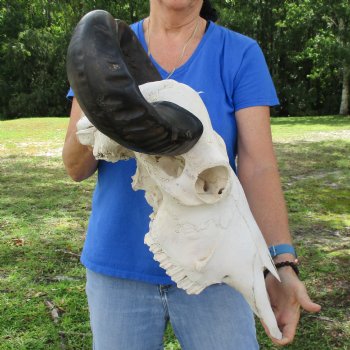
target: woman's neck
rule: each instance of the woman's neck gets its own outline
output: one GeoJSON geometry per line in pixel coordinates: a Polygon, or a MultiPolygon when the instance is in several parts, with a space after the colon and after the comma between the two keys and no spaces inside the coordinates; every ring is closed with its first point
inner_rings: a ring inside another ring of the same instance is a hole
{"type": "Polygon", "coordinates": [[[176,35],[181,33],[185,33],[193,29],[198,20],[201,6],[203,2],[198,1],[190,5],[181,7],[176,7],[176,5],[171,6],[159,0],[150,0],[150,14],[149,19],[152,24],[152,31],[160,34],[161,33],[168,35],[176,35]]]}
{"type": "Polygon", "coordinates": [[[177,1],[173,0],[150,0],[151,6],[150,17],[145,20],[143,24],[143,28],[149,53],[163,69],[171,74],[188,60],[198,45],[204,33],[205,27],[205,20],[199,16],[200,8],[202,4],[202,0],[193,0],[191,5],[184,6],[180,5],[187,2],[184,0],[177,1]]]}

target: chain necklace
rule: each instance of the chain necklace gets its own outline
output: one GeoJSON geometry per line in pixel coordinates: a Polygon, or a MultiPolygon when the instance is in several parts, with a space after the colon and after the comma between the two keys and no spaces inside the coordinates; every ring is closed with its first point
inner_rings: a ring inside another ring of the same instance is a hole
{"type": "MultiPolygon", "coordinates": [[[[184,56],[186,49],[189,44],[195,36],[197,32],[199,25],[200,18],[199,16],[195,27],[192,33],[185,43],[183,47],[182,51],[174,67],[169,74],[165,79],[165,80],[170,78],[174,73],[177,68],[179,68],[180,65],[184,56]]],[[[148,54],[149,58],[151,56],[150,47],[150,18],[148,19],[147,32],[147,40],[148,54]]]]}

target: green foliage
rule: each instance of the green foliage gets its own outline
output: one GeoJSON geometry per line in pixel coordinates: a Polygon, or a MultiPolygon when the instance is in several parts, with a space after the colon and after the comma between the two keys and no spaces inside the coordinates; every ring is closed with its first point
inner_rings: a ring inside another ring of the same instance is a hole
{"type": "Polygon", "coordinates": [[[67,32],[67,25],[62,20],[62,16],[50,2],[32,2],[23,0],[19,2],[9,2],[3,7],[0,25],[0,35],[2,39],[0,46],[1,77],[0,84],[0,116],[7,117],[17,117],[27,115],[42,115],[49,113],[56,115],[64,113],[66,104],[64,97],[67,86],[64,57],[69,36],[67,32]]]}
{"type": "MultiPolygon", "coordinates": [[[[343,74],[350,71],[350,6],[348,0],[286,0],[212,0],[220,15],[220,24],[254,38],[258,41],[264,52],[279,95],[281,106],[273,112],[279,115],[303,115],[338,114],[343,84],[343,74]]],[[[94,9],[105,9],[115,17],[131,23],[147,16],[149,4],[144,0],[123,0],[119,1],[103,0],[64,0],[60,1],[46,0],[20,0],[16,1],[0,0],[0,119],[37,115],[64,115],[68,114],[69,104],[64,98],[69,86],[66,76],[65,65],[65,56],[71,34],[76,24],[83,15],[94,9]]]]}
{"type": "MultiPolygon", "coordinates": [[[[263,48],[280,97],[281,107],[277,112],[281,115],[299,115],[336,114],[339,109],[342,85],[341,75],[345,65],[350,65],[350,43],[349,39],[350,33],[349,25],[350,7],[348,0],[329,1],[313,0],[283,1],[278,0],[252,1],[230,1],[226,0],[221,9],[223,24],[256,39],[263,48]]],[[[223,2],[217,1],[218,5],[223,2]]]]}
{"type": "Polygon", "coordinates": [[[10,119],[16,117],[38,115],[67,115],[69,104],[65,98],[69,85],[66,77],[65,62],[65,57],[71,34],[76,24],[83,15],[94,9],[104,9],[112,13],[115,17],[124,19],[129,23],[133,22],[142,16],[146,15],[148,8],[148,3],[140,0],[134,1],[102,1],[88,0],[83,2],[78,0],[68,1],[36,0],[6,1],[2,0],[0,14],[0,119],[10,119]]]}

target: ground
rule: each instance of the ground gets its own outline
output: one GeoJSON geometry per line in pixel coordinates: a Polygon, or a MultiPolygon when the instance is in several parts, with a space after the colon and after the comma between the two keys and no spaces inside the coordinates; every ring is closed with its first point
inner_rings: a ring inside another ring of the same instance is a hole
{"type": "MultiPolygon", "coordinates": [[[[91,349],[91,334],[89,328],[87,306],[84,291],[84,270],[78,261],[84,238],[95,178],[76,184],[65,175],[60,155],[68,118],[29,118],[0,122],[0,338],[0,350],[78,349],[91,349]]],[[[273,118],[272,125],[275,148],[281,171],[283,187],[289,210],[290,225],[301,262],[301,278],[305,281],[313,299],[324,307],[320,314],[302,314],[300,326],[294,343],[287,349],[309,350],[350,349],[350,200],[350,171],[349,167],[350,141],[350,117],[329,116],[323,117],[273,118]]],[[[181,349],[169,326],[165,338],[165,350],[176,350],[181,349]]],[[[262,349],[276,349],[258,326],[258,336],[262,349]]]]}

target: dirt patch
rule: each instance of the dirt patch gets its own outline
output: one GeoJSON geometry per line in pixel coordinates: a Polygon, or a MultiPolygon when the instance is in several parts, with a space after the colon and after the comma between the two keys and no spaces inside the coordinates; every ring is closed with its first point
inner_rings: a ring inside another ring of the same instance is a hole
{"type": "MultiPolygon", "coordinates": [[[[323,171],[315,172],[307,174],[302,174],[298,175],[290,176],[290,181],[286,182],[284,185],[288,186],[292,186],[293,185],[297,182],[299,181],[313,179],[323,179],[329,176],[339,176],[344,173],[344,172],[340,170],[337,170],[333,171],[323,171]]],[[[340,184],[334,183],[328,183],[324,185],[334,188],[338,188],[340,184]]]]}
{"type": "Polygon", "coordinates": [[[316,246],[320,248],[328,247],[328,253],[338,251],[347,251],[350,247],[350,227],[345,227],[341,229],[332,229],[320,223],[316,223],[304,228],[300,227],[292,229],[293,235],[294,240],[303,244],[308,244],[316,246]]]}
{"type": "Polygon", "coordinates": [[[340,130],[336,131],[325,131],[311,132],[299,135],[294,136],[291,138],[284,139],[279,137],[274,140],[275,143],[280,143],[284,144],[284,143],[307,142],[316,142],[338,140],[350,140],[350,130],[340,130]]]}
{"type": "Polygon", "coordinates": [[[338,131],[318,132],[312,132],[307,134],[307,140],[305,141],[310,141],[314,142],[328,140],[342,139],[346,140],[350,140],[350,130],[340,130],[338,131]]]}
{"type": "MultiPolygon", "coordinates": [[[[34,142],[28,141],[30,142],[9,142],[7,147],[2,147],[4,152],[3,153],[10,155],[10,154],[19,153],[23,155],[36,156],[57,157],[61,156],[63,145],[61,147],[57,147],[57,143],[53,142],[34,142]]],[[[0,150],[2,150],[1,148],[0,146],[0,150]]]]}

